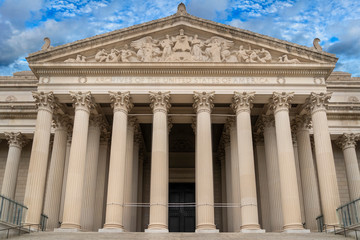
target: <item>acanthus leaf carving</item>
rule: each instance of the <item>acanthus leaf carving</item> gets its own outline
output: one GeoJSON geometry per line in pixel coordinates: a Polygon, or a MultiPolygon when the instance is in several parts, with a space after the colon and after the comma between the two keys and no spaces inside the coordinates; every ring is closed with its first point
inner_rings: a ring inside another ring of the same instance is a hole
{"type": "Polygon", "coordinates": [[[214,106],[213,102],[215,97],[214,94],[215,93],[214,91],[210,92],[196,92],[195,90],[194,95],[194,100],[193,107],[198,113],[204,111],[206,111],[210,113],[212,109],[214,106]]]}
{"type": "Polygon", "coordinates": [[[23,148],[28,142],[28,140],[22,133],[18,132],[6,132],[4,133],[8,142],[9,146],[15,146],[13,147],[23,148]]]}
{"type": "Polygon", "coordinates": [[[273,94],[270,100],[270,108],[275,112],[282,110],[287,110],[291,107],[291,103],[293,99],[294,95],[294,93],[292,92],[288,93],[284,92],[278,93],[280,92],[273,92],[273,94]]]}
{"type": "Polygon", "coordinates": [[[360,138],[360,134],[349,133],[345,133],[338,137],[336,142],[339,147],[343,150],[344,150],[351,147],[355,148],[356,144],[356,143],[359,139],[360,138]]]}
{"type": "Polygon", "coordinates": [[[149,95],[150,101],[150,106],[153,111],[154,112],[158,111],[162,111],[166,113],[168,112],[171,106],[170,101],[171,97],[170,96],[170,92],[162,92],[158,91],[160,92],[148,92],[151,94],[149,95]]]}
{"type": "Polygon", "coordinates": [[[242,111],[250,111],[253,105],[252,103],[255,97],[255,92],[241,92],[243,93],[238,92],[234,92],[233,101],[232,99],[233,103],[232,102],[231,107],[234,111],[234,112],[238,113],[242,111]]]}
{"type": "Polygon", "coordinates": [[[114,110],[114,112],[119,111],[121,111],[127,114],[133,107],[133,105],[131,99],[130,93],[129,91],[125,92],[113,92],[109,91],[111,106],[114,110]]]}

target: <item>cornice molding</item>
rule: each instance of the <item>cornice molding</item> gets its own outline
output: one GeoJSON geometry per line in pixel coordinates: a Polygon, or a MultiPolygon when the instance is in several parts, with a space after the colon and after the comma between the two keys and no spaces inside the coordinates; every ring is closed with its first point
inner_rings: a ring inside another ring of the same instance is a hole
{"type": "Polygon", "coordinates": [[[34,71],[35,75],[39,77],[58,76],[86,76],[90,75],[101,76],[121,75],[134,76],[168,75],[197,76],[202,76],[206,75],[211,76],[217,75],[226,76],[307,76],[328,77],[331,73],[334,66],[327,64],[303,64],[294,66],[294,64],[247,64],[239,63],[235,64],[215,63],[153,63],[149,64],[139,63],[134,63],[130,64],[126,63],[91,63],[66,65],[65,64],[29,64],[30,68],[34,71]]]}

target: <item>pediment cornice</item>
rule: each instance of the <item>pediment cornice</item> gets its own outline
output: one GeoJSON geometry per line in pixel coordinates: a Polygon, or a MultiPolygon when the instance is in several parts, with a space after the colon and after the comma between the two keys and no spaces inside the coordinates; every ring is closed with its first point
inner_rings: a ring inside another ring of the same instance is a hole
{"type": "MultiPolygon", "coordinates": [[[[164,40],[167,30],[174,32],[172,37],[176,37],[175,33],[184,28],[186,33],[189,29],[193,32],[203,32],[207,34],[208,38],[215,37],[220,37],[227,41],[240,42],[236,47],[241,43],[245,43],[250,46],[258,46],[260,52],[261,47],[271,51],[276,51],[282,54],[288,54],[292,59],[299,58],[301,62],[324,63],[333,64],[332,69],[337,61],[335,55],[322,51],[281,40],[260,34],[204,19],[193,16],[185,12],[181,13],[179,12],[170,16],[156,20],[136,25],[126,28],[117,30],[107,33],[84,39],[45,50],[43,50],[30,54],[27,59],[29,63],[35,67],[35,63],[56,61],[56,59],[65,60],[72,57],[75,59],[76,55],[85,52],[91,52],[92,57],[102,48],[107,46],[113,46],[123,41],[133,42],[146,37],[155,35],[161,31],[164,40]]],[[[193,39],[194,34],[187,34],[193,39]]],[[[112,49],[108,47],[108,53],[112,49]]]]}
{"type": "Polygon", "coordinates": [[[290,76],[301,76],[322,77],[326,78],[331,74],[333,66],[330,64],[260,64],[222,63],[167,63],[106,63],[73,63],[70,65],[63,63],[40,63],[30,65],[36,76],[40,77],[55,76],[143,76],[200,76],[204,77],[209,76],[290,76]]]}

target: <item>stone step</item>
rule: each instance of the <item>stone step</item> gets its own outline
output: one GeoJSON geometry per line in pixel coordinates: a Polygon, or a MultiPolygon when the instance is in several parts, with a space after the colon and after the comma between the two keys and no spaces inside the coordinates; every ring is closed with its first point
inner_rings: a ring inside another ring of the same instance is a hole
{"type": "Polygon", "coordinates": [[[294,234],[282,233],[209,233],[138,233],[102,233],[90,232],[70,233],[48,232],[41,232],[39,233],[35,233],[27,234],[15,237],[13,239],[42,240],[48,239],[59,240],[101,240],[105,239],[130,240],[183,240],[236,240],[301,240],[320,240],[353,239],[351,238],[346,238],[342,235],[338,235],[322,233],[294,234]]]}

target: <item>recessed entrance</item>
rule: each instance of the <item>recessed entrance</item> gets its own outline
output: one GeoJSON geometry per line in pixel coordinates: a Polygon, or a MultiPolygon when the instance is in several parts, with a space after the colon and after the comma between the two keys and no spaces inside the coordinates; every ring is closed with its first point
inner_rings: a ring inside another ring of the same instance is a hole
{"type": "Polygon", "coordinates": [[[183,203],[195,203],[195,183],[169,183],[169,227],[169,232],[194,232],[196,223],[195,218],[195,206],[188,207],[187,204],[180,204],[183,203]],[[179,203],[174,207],[175,203],[179,203]]]}

